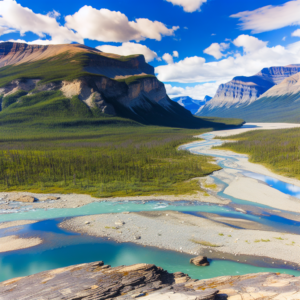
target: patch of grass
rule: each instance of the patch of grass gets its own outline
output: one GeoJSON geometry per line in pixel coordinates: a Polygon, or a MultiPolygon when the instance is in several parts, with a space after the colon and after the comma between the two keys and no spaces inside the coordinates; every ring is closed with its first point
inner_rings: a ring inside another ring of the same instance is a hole
{"type": "Polygon", "coordinates": [[[270,240],[268,239],[259,239],[261,240],[257,239],[253,242],[257,243],[260,242],[270,242],[270,240]]]}
{"type": "Polygon", "coordinates": [[[284,175],[284,176],[293,177],[300,179],[300,128],[294,128],[293,129],[265,130],[250,131],[239,135],[226,137],[226,139],[235,140],[236,142],[232,143],[228,142],[217,148],[222,149],[226,149],[240,153],[250,154],[249,155],[250,162],[262,164],[269,168],[276,173],[284,175]]]}
{"type": "Polygon", "coordinates": [[[283,238],[279,237],[274,237],[275,239],[280,240],[285,240],[283,238]]]}
{"type": "Polygon", "coordinates": [[[223,233],[219,233],[219,236],[224,236],[224,234],[223,233]]]}
{"type": "Polygon", "coordinates": [[[205,182],[203,183],[203,187],[207,189],[215,190],[219,187],[217,185],[212,183],[213,184],[209,184],[205,182]]]}
{"type": "Polygon", "coordinates": [[[207,241],[201,240],[191,239],[190,241],[194,243],[199,244],[203,246],[210,247],[220,247],[220,245],[214,244],[207,241]]]}
{"type": "Polygon", "coordinates": [[[128,85],[129,85],[135,82],[139,82],[140,79],[151,78],[156,78],[156,76],[152,75],[144,75],[140,76],[134,75],[136,76],[130,76],[126,78],[122,79],[116,79],[116,81],[123,82],[124,82],[128,85]]]}
{"type": "Polygon", "coordinates": [[[232,235],[228,235],[228,237],[232,237],[232,235]]]}

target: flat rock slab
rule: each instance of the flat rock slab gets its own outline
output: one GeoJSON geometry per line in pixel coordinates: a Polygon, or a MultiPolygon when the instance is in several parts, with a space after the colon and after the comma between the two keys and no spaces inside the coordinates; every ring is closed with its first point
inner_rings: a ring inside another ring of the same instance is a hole
{"type": "Polygon", "coordinates": [[[186,274],[179,272],[171,274],[154,265],[146,264],[139,264],[131,266],[122,266],[113,268],[101,262],[82,264],[40,273],[30,276],[13,279],[0,283],[0,300],[47,300],[51,299],[60,300],[92,300],[111,299],[126,300],[138,298],[149,300],[224,300],[260,300],[264,299],[281,300],[291,300],[300,299],[300,277],[276,273],[262,273],[237,276],[226,276],[203,280],[193,280],[186,274]]]}
{"type": "Polygon", "coordinates": [[[185,273],[173,275],[154,265],[144,264],[140,264],[127,267],[123,266],[112,268],[102,262],[77,265],[40,273],[34,275],[10,280],[0,283],[0,300],[44,300],[48,299],[89,300],[109,299],[113,298],[122,299],[131,299],[149,295],[154,292],[160,290],[164,293],[175,295],[188,294],[191,300],[201,299],[206,300],[210,300],[214,298],[218,291],[214,289],[203,291],[186,288],[184,285],[191,280],[185,273]],[[178,280],[182,283],[177,284],[178,280]]]}

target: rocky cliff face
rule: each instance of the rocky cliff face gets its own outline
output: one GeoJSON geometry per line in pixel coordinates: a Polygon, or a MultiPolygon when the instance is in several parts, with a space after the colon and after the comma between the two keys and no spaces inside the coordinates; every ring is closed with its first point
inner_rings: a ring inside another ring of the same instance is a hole
{"type": "Polygon", "coordinates": [[[272,299],[276,300],[287,299],[300,299],[300,279],[291,275],[276,273],[263,273],[238,276],[226,276],[203,280],[193,280],[186,274],[179,272],[171,274],[154,265],[144,264],[129,266],[111,267],[101,262],[87,263],[40,273],[26,277],[13,279],[0,283],[0,299],[5,300],[38,299],[42,300],[51,299],[89,300],[98,299],[117,299],[122,300],[138,298],[149,300],[196,300],[249,299],[253,300],[272,299]]]}
{"type": "Polygon", "coordinates": [[[279,83],[286,78],[299,72],[300,72],[300,65],[291,65],[283,67],[277,67],[265,68],[255,75],[250,77],[243,77],[245,76],[236,77],[231,81],[225,84],[220,85],[214,98],[197,113],[197,115],[209,116],[210,115],[219,116],[224,113],[224,110],[237,108],[243,106],[247,106],[255,101],[263,94],[271,88],[279,83]],[[220,109],[223,111],[218,111],[220,109]]]}
{"type": "Polygon", "coordinates": [[[264,98],[277,97],[286,95],[288,96],[292,94],[295,94],[300,93],[300,72],[296,74],[291,76],[285,79],[280,83],[279,84],[274,86],[262,95],[261,96],[260,98],[264,98]]]}

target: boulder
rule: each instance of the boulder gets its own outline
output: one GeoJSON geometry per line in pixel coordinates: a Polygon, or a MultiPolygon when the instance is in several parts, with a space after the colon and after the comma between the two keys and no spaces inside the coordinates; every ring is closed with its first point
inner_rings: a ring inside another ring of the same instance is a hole
{"type": "Polygon", "coordinates": [[[11,199],[10,200],[10,201],[23,202],[31,203],[35,202],[36,199],[32,196],[25,195],[21,196],[18,196],[11,199]]]}
{"type": "Polygon", "coordinates": [[[197,257],[190,259],[190,263],[191,263],[197,266],[209,266],[210,264],[208,260],[207,261],[207,257],[201,256],[197,256],[197,257]]]}

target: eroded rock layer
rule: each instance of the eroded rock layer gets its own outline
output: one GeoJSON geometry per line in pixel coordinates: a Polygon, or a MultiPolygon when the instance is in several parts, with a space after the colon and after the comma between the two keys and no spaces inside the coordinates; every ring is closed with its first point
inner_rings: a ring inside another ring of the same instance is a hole
{"type": "Polygon", "coordinates": [[[300,72],[300,65],[290,65],[283,67],[277,67],[265,68],[255,75],[250,77],[241,76],[237,77],[225,84],[220,85],[213,99],[200,109],[197,115],[206,116],[223,116],[227,117],[226,112],[234,111],[234,109],[248,106],[257,100],[266,92],[273,87],[280,83],[285,79],[299,72],[300,72]]]}
{"type": "Polygon", "coordinates": [[[154,265],[144,264],[139,264],[131,266],[110,267],[102,262],[94,262],[48,271],[25,277],[13,279],[0,283],[0,300],[46,300],[50,299],[87,300],[118,299],[122,300],[140,298],[147,300],[163,300],[167,299],[172,300],[253,300],[271,299],[276,300],[287,299],[300,299],[300,278],[289,275],[276,273],[263,273],[238,276],[226,276],[203,280],[195,280],[180,272],[171,274],[154,265]]]}

